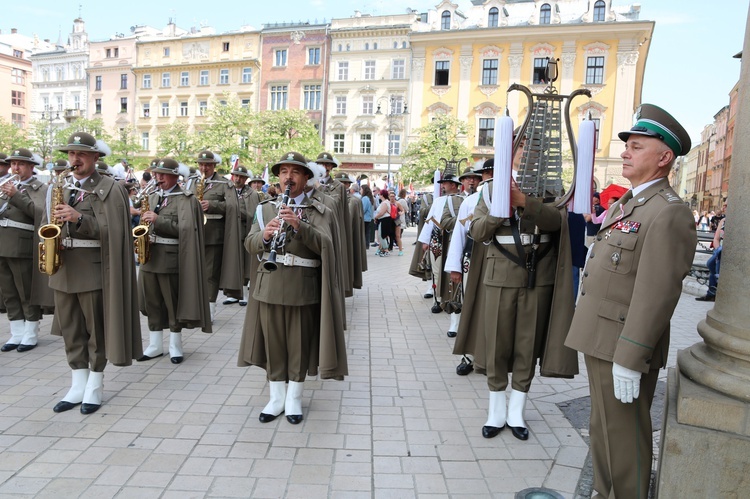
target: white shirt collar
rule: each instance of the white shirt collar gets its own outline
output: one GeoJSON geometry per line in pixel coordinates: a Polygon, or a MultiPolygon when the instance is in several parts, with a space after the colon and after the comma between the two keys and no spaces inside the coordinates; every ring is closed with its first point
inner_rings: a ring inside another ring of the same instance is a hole
{"type": "Polygon", "coordinates": [[[649,187],[650,186],[658,182],[663,178],[665,177],[660,177],[660,178],[649,181],[642,184],[636,187],[633,187],[632,190],[633,197],[637,196],[639,194],[649,187]]]}

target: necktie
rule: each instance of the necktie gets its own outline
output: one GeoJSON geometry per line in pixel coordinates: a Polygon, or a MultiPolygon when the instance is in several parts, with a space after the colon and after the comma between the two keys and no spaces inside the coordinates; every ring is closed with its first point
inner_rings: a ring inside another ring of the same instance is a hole
{"type": "MultiPolygon", "coordinates": [[[[75,189],[72,189],[71,192],[68,203],[68,205],[72,206],[75,202],[76,196],[77,196],[79,191],[75,189]]],[[[76,188],[80,188],[81,186],[80,182],[76,180],[75,185],[76,188]]]]}

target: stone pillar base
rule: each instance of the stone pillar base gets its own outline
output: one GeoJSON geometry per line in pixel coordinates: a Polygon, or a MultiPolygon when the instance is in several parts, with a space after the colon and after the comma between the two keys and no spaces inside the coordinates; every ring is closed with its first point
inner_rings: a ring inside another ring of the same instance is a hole
{"type": "Polygon", "coordinates": [[[686,497],[750,497],[750,439],[746,431],[749,404],[737,400],[695,383],[672,367],[669,372],[660,444],[659,462],[656,483],[657,497],[665,498],[686,497]],[[720,430],[716,427],[733,429],[720,430]]]}

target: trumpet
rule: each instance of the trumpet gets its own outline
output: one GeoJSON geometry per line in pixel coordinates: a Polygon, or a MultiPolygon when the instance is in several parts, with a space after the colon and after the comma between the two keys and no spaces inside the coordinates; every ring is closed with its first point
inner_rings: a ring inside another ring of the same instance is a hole
{"type": "MultiPolygon", "coordinates": [[[[16,174],[14,174],[9,177],[1,181],[0,182],[0,189],[5,185],[9,183],[13,183],[14,185],[18,185],[20,182],[20,176],[16,174]]],[[[4,199],[5,200],[9,199],[7,195],[3,192],[0,192],[0,199],[4,199]]]]}
{"type": "Polygon", "coordinates": [[[282,220],[281,223],[274,233],[271,243],[271,247],[267,261],[263,263],[263,269],[270,271],[274,271],[278,269],[278,265],[276,262],[277,251],[283,246],[279,242],[279,237],[285,228],[285,222],[280,217],[282,208],[289,204],[291,189],[291,183],[288,183],[281,201],[278,206],[277,219],[282,220]]]}

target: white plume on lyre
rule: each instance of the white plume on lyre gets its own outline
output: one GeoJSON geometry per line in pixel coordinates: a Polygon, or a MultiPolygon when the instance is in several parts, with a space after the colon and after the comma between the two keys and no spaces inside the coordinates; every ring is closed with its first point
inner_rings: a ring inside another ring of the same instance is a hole
{"type": "Polygon", "coordinates": [[[179,163],[178,165],[178,169],[179,175],[180,175],[185,179],[186,179],[191,175],[189,167],[185,164],[183,163],[179,163]]]}
{"type": "Polygon", "coordinates": [[[307,185],[312,187],[319,183],[327,174],[325,167],[315,162],[311,161],[306,164],[313,172],[313,177],[308,180],[307,185]]]}
{"type": "Polygon", "coordinates": [[[96,150],[106,156],[111,156],[112,154],[111,148],[102,140],[98,139],[96,142],[95,146],[96,150]]]}

